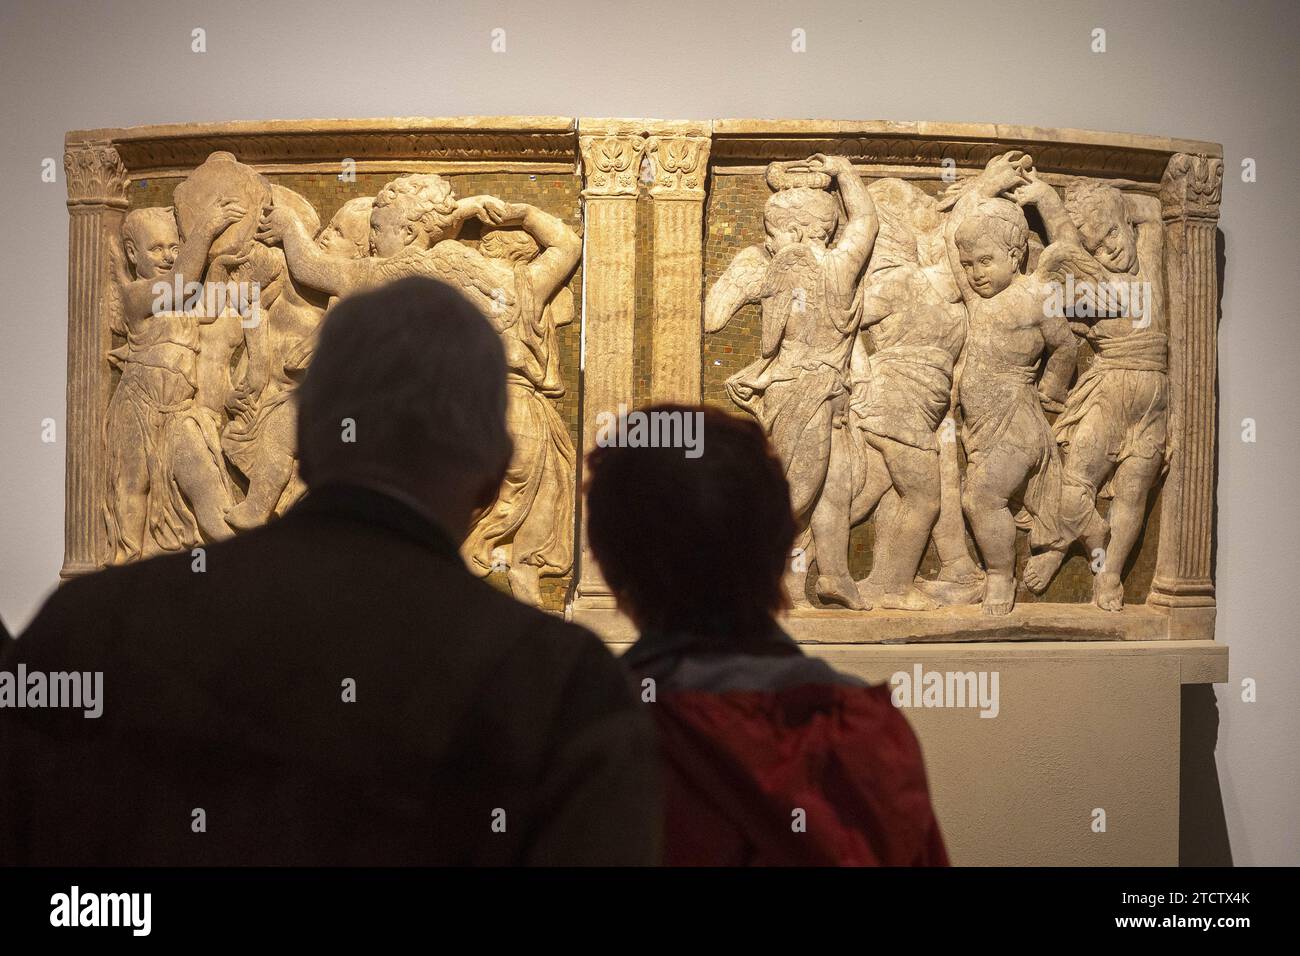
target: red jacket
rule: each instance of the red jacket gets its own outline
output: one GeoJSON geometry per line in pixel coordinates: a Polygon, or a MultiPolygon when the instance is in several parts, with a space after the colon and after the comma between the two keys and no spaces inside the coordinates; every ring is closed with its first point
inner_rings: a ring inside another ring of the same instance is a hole
{"type": "Polygon", "coordinates": [[[805,655],[780,631],[764,653],[698,653],[678,639],[645,638],[627,655],[634,671],[655,678],[655,701],[647,703],[658,724],[665,812],[664,861],[667,865],[949,865],[944,844],[930,801],[920,746],[903,715],[893,706],[887,685],[869,686],[805,655]]]}

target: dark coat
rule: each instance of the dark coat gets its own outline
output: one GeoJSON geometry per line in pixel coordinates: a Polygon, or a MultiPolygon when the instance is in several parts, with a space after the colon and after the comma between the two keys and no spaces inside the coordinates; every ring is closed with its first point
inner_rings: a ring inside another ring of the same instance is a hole
{"type": "Polygon", "coordinates": [[[391,497],[358,487],[332,486],[312,493],[279,521],[205,549],[206,570],[198,572],[189,553],[113,568],[62,585],[0,662],[0,670],[103,672],[103,715],[89,720],[78,710],[0,709],[0,862],[40,864],[647,864],[657,862],[659,829],[653,729],[619,665],[593,634],[507,597],[468,572],[446,533],[391,497]],[[346,680],[355,682],[355,702],[344,702],[346,680]],[[207,829],[197,833],[199,808],[207,829]]]}

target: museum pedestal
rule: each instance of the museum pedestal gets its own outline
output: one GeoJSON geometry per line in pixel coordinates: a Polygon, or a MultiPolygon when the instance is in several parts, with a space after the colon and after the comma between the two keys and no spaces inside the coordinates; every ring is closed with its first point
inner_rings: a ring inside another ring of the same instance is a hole
{"type": "MultiPolygon", "coordinates": [[[[1223,683],[1228,675],[1228,646],[1209,640],[1098,641],[1053,641],[905,644],[803,643],[804,651],[822,657],[837,668],[873,682],[887,682],[896,674],[985,674],[986,689],[996,688],[996,716],[982,717],[978,701],[968,700],[968,706],[925,706],[918,686],[914,706],[904,708],[924,751],[934,803],[954,865],[1176,866],[1179,862],[1181,714],[1183,685],[1223,683]]],[[[574,615],[576,621],[606,632],[615,614],[609,611],[574,615]]],[[[627,649],[626,630],[618,629],[609,645],[617,652],[627,649]]]]}

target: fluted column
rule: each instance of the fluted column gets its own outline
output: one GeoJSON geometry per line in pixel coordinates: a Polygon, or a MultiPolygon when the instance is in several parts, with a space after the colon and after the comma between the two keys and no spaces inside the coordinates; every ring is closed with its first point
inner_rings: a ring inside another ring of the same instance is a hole
{"type": "Polygon", "coordinates": [[[666,123],[653,126],[646,144],[655,177],[650,188],[653,204],[654,252],[650,393],[652,402],[699,403],[701,394],[703,207],[711,134],[710,123],[666,123]]]}
{"type": "Polygon", "coordinates": [[[109,280],[108,243],[119,233],[127,205],[127,172],[116,150],[106,142],[67,143],[64,161],[68,193],[69,224],[68,323],[68,371],[66,416],[65,555],[60,577],[66,578],[98,569],[105,550],[105,531],[102,515],[103,492],[107,463],[102,437],[104,417],[109,398],[110,377],[106,356],[111,346],[111,333],[104,309],[106,284],[109,280]]]}
{"type": "Polygon", "coordinates": [[[1222,160],[1216,156],[1173,154],[1162,180],[1160,196],[1164,223],[1170,340],[1169,349],[1170,396],[1169,409],[1171,460],[1163,491],[1158,559],[1148,603],[1171,608],[1170,637],[1213,637],[1215,595],[1212,568],[1214,531],[1218,289],[1216,254],[1216,233],[1222,182],[1222,160]]]}
{"type": "MultiPolygon", "coordinates": [[[[636,208],[639,168],[646,142],[640,124],[617,120],[579,120],[579,143],[583,173],[584,224],[583,425],[583,457],[594,447],[598,416],[601,412],[618,413],[620,404],[630,408],[633,398],[633,342],[636,254],[636,208]]],[[[580,562],[575,604],[584,607],[613,607],[612,596],[588,550],[584,509],[580,509],[580,562]]]]}

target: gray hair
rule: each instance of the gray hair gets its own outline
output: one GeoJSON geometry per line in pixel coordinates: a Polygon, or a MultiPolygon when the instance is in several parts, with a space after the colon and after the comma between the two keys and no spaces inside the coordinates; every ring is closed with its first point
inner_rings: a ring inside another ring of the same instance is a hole
{"type": "Polygon", "coordinates": [[[495,331],[480,311],[453,287],[429,278],[411,277],[340,300],[321,326],[319,342],[303,383],[298,390],[298,443],[303,474],[310,483],[318,475],[337,479],[389,476],[408,479],[418,487],[438,478],[475,480],[491,476],[508,462],[513,446],[506,427],[506,367],[503,347],[495,331]],[[353,423],[353,440],[347,440],[348,419],[353,423]]]}

